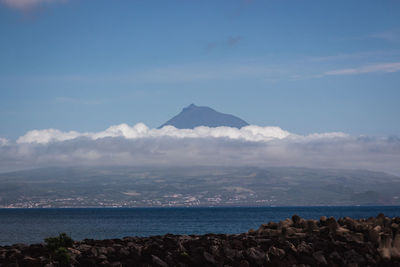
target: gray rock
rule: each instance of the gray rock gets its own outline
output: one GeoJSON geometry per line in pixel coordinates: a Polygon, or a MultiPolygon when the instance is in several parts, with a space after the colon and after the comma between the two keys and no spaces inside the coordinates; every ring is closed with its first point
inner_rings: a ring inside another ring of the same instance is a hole
{"type": "Polygon", "coordinates": [[[217,245],[213,245],[210,247],[210,251],[213,256],[218,257],[220,256],[219,246],[217,245]]]}
{"type": "Polygon", "coordinates": [[[258,265],[262,265],[266,260],[266,255],[264,252],[260,251],[253,247],[246,250],[246,253],[249,259],[254,262],[258,264],[258,265]]]}
{"type": "Polygon", "coordinates": [[[359,265],[361,265],[366,262],[365,261],[364,257],[358,253],[353,249],[350,250],[345,252],[344,254],[345,260],[346,258],[347,263],[355,263],[359,265]]]}
{"type": "Polygon", "coordinates": [[[336,232],[336,230],[339,226],[335,218],[331,217],[327,219],[326,223],[330,232],[336,232]]]}
{"type": "Polygon", "coordinates": [[[103,261],[106,260],[107,260],[107,256],[103,254],[100,254],[98,257],[98,259],[103,261]]]}
{"type": "Polygon", "coordinates": [[[313,250],[311,246],[305,242],[303,241],[297,246],[296,250],[297,248],[298,253],[311,254],[312,254],[313,250]]]}
{"type": "Polygon", "coordinates": [[[299,225],[301,218],[301,217],[297,215],[293,215],[292,218],[293,223],[295,226],[299,225]]]}
{"type": "Polygon", "coordinates": [[[96,247],[92,247],[90,251],[93,256],[96,257],[99,255],[98,251],[96,247]]]}
{"type": "Polygon", "coordinates": [[[92,247],[92,246],[85,244],[81,244],[77,246],[76,249],[82,252],[84,252],[89,251],[92,247]]]}
{"type": "Polygon", "coordinates": [[[110,266],[113,267],[120,267],[124,266],[120,263],[122,262],[117,261],[115,262],[110,263],[110,266]]]}
{"type": "Polygon", "coordinates": [[[97,249],[99,254],[103,254],[106,255],[108,253],[107,248],[103,247],[98,247],[97,249]]]}
{"type": "Polygon", "coordinates": [[[271,258],[277,258],[282,259],[286,254],[286,252],[282,249],[278,248],[274,246],[271,246],[268,251],[268,257],[271,258]]]}
{"type": "Polygon", "coordinates": [[[234,259],[236,255],[236,251],[235,250],[228,247],[224,247],[224,251],[225,257],[226,257],[233,261],[233,259],[234,259]]]}
{"type": "Polygon", "coordinates": [[[109,261],[105,260],[101,262],[100,265],[101,266],[110,266],[110,265],[109,261]]]}
{"type": "Polygon", "coordinates": [[[105,254],[114,254],[116,250],[114,249],[116,248],[110,247],[106,247],[107,253],[105,254]]]}
{"type": "Polygon", "coordinates": [[[290,251],[296,254],[298,253],[297,249],[296,248],[291,242],[287,241],[286,240],[285,245],[288,247],[289,251],[290,251]]]}
{"type": "Polygon", "coordinates": [[[33,258],[28,256],[25,256],[22,261],[22,265],[25,266],[35,267],[36,266],[42,266],[41,261],[41,260],[37,258],[33,258]]]}
{"type": "Polygon", "coordinates": [[[244,260],[243,260],[239,263],[238,267],[249,267],[250,265],[248,261],[244,260]]]}
{"type": "Polygon", "coordinates": [[[248,232],[249,235],[255,235],[257,233],[256,230],[252,229],[249,229],[248,232]]]}
{"type": "Polygon", "coordinates": [[[307,232],[311,233],[315,230],[318,229],[318,225],[316,220],[307,220],[307,228],[306,226],[307,232]]]}
{"type": "Polygon", "coordinates": [[[329,256],[329,259],[334,262],[340,265],[341,266],[345,264],[345,260],[341,257],[337,251],[332,252],[329,256]]]}
{"type": "Polygon", "coordinates": [[[370,241],[374,244],[379,244],[380,242],[380,233],[382,230],[381,226],[376,226],[372,228],[369,231],[369,237],[370,241]]]}
{"type": "Polygon", "coordinates": [[[203,255],[204,257],[207,262],[214,265],[216,264],[216,260],[215,260],[214,256],[209,253],[205,251],[204,250],[203,255]]]}
{"type": "Polygon", "coordinates": [[[130,253],[129,249],[124,247],[122,247],[119,251],[118,253],[123,256],[128,256],[130,253]]]}
{"type": "Polygon", "coordinates": [[[327,217],[325,216],[321,216],[320,219],[320,223],[322,226],[326,226],[327,221],[327,217]]]}
{"type": "Polygon", "coordinates": [[[71,254],[76,255],[81,255],[81,251],[78,250],[73,248],[68,248],[68,250],[71,254]]]}
{"type": "Polygon", "coordinates": [[[154,255],[150,256],[152,257],[152,261],[154,265],[155,266],[164,267],[168,267],[168,264],[162,260],[158,257],[154,255]]]}
{"type": "Polygon", "coordinates": [[[325,257],[323,253],[323,251],[318,251],[314,253],[313,254],[313,258],[319,263],[317,264],[323,265],[327,265],[327,262],[325,257]]]}

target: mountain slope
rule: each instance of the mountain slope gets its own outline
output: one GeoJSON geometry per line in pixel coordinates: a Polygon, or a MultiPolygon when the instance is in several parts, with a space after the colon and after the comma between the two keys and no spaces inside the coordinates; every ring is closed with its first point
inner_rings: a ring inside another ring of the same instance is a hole
{"type": "Polygon", "coordinates": [[[175,116],[159,127],[160,128],[167,125],[171,125],[177,128],[182,129],[192,129],[198,126],[206,126],[210,127],[227,126],[231,127],[240,128],[249,125],[247,122],[235,116],[218,112],[208,107],[202,107],[192,104],[182,110],[179,114],[175,116]]]}
{"type": "Polygon", "coordinates": [[[400,205],[400,177],[389,175],[384,173],[356,170],[315,169],[282,167],[271,168],[235,167],[176,167],[166,168],[144,167],[119,167],[48,168],[0,174],[0,208],[11,207],[138,207],[201,206],[310,206],[333,205],[400,205]]]}

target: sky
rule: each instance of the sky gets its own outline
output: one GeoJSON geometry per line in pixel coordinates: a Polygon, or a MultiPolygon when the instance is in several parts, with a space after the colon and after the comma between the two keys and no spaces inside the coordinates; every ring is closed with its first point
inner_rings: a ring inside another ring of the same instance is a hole
{"type": "Polygon", "coordinates": [[[101,131],[114,124],[127,123],[131,125],[142,122],[151,127],[157,127],[192,103],[239,116],[251,124],[266,126],[279,126],[290,131],[302,134],[318,132],[340,131],[358,135],[399,135],[400,93],[400,1],[166,1],[54,0],[0,0],[0,137],[15,139],[33,129],[57,128],[62,130],[101,131]]]}
{"type": "MultiPolygon", "coordinates": [[[[50,158],[59,159],[58,163],[82,161],[82,157],[91,162],[97,159],[108,160],[111,152],[98,136],[116,139],[132,149],[123,152],[131,156],[145,140],[134,143],[138,136],[130,133],[139,127],[146,138],[158,138],[153,152],[168,147],[166,155],[179,154],[170,148],[171,137],[189,137],[197,140],[192,145],[204,160],[212,154],[199,139],[221,137],[211,129],[192,132],[184,132],[174,129],[164,132],[153,130],[191,104],[212,107],[218,111],[235,115],[245,120],[254,127],[239,133],[229,128],[219,148],[246,146],[251,152],[244,162],[254,162],[257,157],[264,157],[260,164],[265,164],[267,158],[294,165],[300,158],[282,154],[291,149],[298,149],[298,154],[312,151],[304,166],[317,166],[316,160],[323,155],[327,167],[347,167],[344,161],[358,159],[360,168],[368,167],[400,174],[398,166],[400,151],[400,104],[400,1],[268,1],[252,0],[190,1],[52,0],[0,0],[0,150],[3,154],[0,172],[12,163],[16,168],[39,165],[50,158]],[[254,142],[270,142],[271,138],[276,141],[275,155],[252,149],[254,142]],[[77,143],[88,149],[84,152],[67,148],[67,144],[76,147],[77,143]],[[348,158],[335,161],[344,150],[348,152],[348,158]],[[61,157],[60,152],[72,151],[68,159],[61,157]],[[275,133],[273,129],[289,133],[284,137],[275,133]],[[45,151],[49,156],[37,160],[45,151]],[[342,146],[332,147],[338,141],[342,146]]],[[[125,162],[138,161],[139,154],[135,155],[125,162]]],[[[227,149],[222,153],[226,156],[233,150],[227,149]]],[[[150,163],[155,158],[147,154],[150,163]]]]}

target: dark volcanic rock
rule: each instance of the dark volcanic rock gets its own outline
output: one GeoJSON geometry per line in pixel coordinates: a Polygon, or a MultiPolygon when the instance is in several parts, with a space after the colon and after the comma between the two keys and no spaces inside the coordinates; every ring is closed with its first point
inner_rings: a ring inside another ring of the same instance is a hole
{"type": "Polygon", "coordinates": [[[333,218],[321,217],[320,221],[312,220],[305,220],[296,215],[279,223],[273,222],[261,225],[259,229],[240,234],[224,234],[190,235],[172,235],[145,237],[127,237],[123,239],[97,240],[88,239],[74,243],[72,248],[68,248],[69,264],[57,262],[50,254],[48,248],[43,244],[26,245],[22,244],[0,247],[0,266],[111,266],[158,266],[162,267],[175,266],[244,266],[395,266],[400,266],[400,233],[399,228],[400,218],[389,218],[381,214],[374,218],[356,220],[348,217],[337,220],[333,218]]]}

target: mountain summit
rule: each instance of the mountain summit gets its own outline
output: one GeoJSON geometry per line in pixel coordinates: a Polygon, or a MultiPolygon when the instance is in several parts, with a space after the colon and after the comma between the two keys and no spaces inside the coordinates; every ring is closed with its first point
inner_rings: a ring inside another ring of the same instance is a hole
{"type": "Polygon", "coordinates": [[[240,128],[249,125],[247,122],[235,116],[218,112],[211,108],[198,106],[192,104],[182,110],[179,114],[175,116],[159,127],[161,128],[167,125],[171,125],[177,128],[182,129],[192,129],[198,126],[205,126],[212,127],[227,126],[231,127],[240,128]]]}

